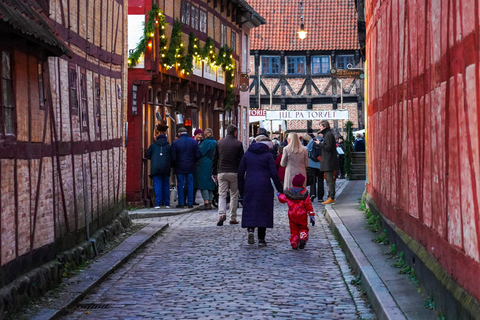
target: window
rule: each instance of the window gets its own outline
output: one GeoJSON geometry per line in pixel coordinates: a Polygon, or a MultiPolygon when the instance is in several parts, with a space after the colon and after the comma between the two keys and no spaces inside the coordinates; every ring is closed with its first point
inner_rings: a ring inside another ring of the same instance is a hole
{"type": "Polygon", "coordinates": [[[190,3],[184,2],[182,7],[182,11],[181,20],[183,24],[188,25],[190,24],[190,13],[191,7],[190,3]]]}
{"type": "Polygon", "coordinates": [[[279,74],[280,72],[280,57],[275,57],[262,56],[261,60],[262,66],[262,74],[279,74]]]}
{"type": "Polygon", "coordinates": [[[101,139],[101,118],[100,99],[100,84],[97,77],[95,84],[95,114],[96,132],[97,138],[101,139]]]}
{"type": "Polygon", "coordinates": [[[330,63],[329,56],[313,56],[312,59],[312,74],[329,74],[330,72],[330,63]]]}
{"type": "Polygon", "coordinates": [[[232,31],[231,34],[231,44],[230,46],[234,53],[235,51],[236,53],[236,33],[232,31]]]}
{"type": "Polygon", "coordinates": [[[69,91],[70,97],[70,105],[72,110],[74,111],[78,110],[77,88],[77,83],[76,85],[77,77],[75,69],[71,68],[69,70],[69,81],[70,93],[69,91]]]}
{"type": "Polygon", "coordinates": [[[1,54],[0,67],[1,72],[0,91],[0,135],[14,135],[14,117],[13,88],[13,83],[11,65],[11,52],[0,49],[1,54]]]}
{"type": "Polygon", "coordinates": [[[196,7],[192,6],[191,7],[191,24],[192,28],[197,29],[198,31],[199,27],[199,11],[196,7]]]}
{"type": "Polygon", "coordinates": [[[202,11],[200,11],[200,31],[204,33],[208,32],[207,31],[207,16],[206,12],[202,11]]]}
{"type": "Polygon", "coordinates": [[[80,77],[80,83],[81,105],[81,127],[85,132],[88,128],[87,121],[88,111],[87,102],[86,85],[86,81],[85,74],[81,72],[80,77]]]}
{"type": "Polygon", "coordinates": [[[336,58],[336,65],[337,69],[346,69],[355,67],[354,56],[352,55],[338,55],[336,58]]]}
{"type": "Polygon", "coordinates": [[[305,57],[287,57],[287,74],[305,74],[305,57]]]}
{"type": "Polygon", "coordinates": [[[43,75],[43,71],[42,64],[40,61],[38,64],[38,80],[39,100],[39,105],[41,110],[44,110],[45,106],[45,96],[44,92],[43,75]]]}
{"type": "Polygon", "coordinates": [[[222,46],[227,45],[227,26],[223,24],[221,24],[221,47],[224,47],[222,46]]]}

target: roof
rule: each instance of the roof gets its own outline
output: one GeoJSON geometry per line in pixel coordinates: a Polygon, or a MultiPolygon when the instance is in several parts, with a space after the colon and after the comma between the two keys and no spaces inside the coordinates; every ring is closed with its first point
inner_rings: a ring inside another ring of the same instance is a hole
{"type": "Polygon", "coordinates": [[[251,28],[252,27],[257,27],[261,25],[266,23],[265,19],[257,12],[253,9],[247,1],[243,0],[231,0],[232,3],[237,3],[246,13],[242,19],[244,21],[250,21],[252,24],[251,28]]]}
{"type": "Polygon", "coordinates": [[[252,30],[251,37],[251,50],[292,51],[319,50],[352,50],[359,49],[355,0],[306,0],[302,1],[282,0],[248,0],[250,4],[260,15],[264,17],[267,23],[252,30]],[[302,40],[298,38],[297,32],[300,28],[301,22],[301,2],[303,2],[303,23],[308,34],[306,39],[302,40]]]}
{"type": "Polygon", "coordinates": [[[71,56],[74,54],[64,42],[49,22],[41,8],[35,1],[29,0],[2,0],[0,3],[0,26],[7,26],[6,29],[23,36],[28,39],[41,44],[50,51],[56,55],[66,54],[67,56],[71,56]]]}

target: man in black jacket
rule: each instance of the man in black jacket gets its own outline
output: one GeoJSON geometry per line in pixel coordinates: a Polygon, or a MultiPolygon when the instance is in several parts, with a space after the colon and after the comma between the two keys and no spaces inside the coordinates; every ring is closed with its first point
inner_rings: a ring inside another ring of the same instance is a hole
{"type": "Polygon", "coordinates": [[[328,193],[328,199],[321,204],[335,204],[335,184],[334,171],[339,170],[339,164],[337,156],[335,136],[330,128],[330,123],[326,120],[322,120],[320,123],[320,129],[319,134],[323,135],[323,142],[315,141],[322,149],[322,155],[320,169],[326,173],[326,178],[328,193]]]}
{"type": "Polygon", "coordinates": [[[219,196],[219,203],[218,207],[219,219],[217,226],[222,226],[224,221],[226,220],[226,199],[227,193],[230,189],[230,224],[238,224],[237,216],[238,198],[238,190],[237,173],[239,165],[244,153],[243,144],[237,139],[238,131],[237,127],[233,125],[229,125],[227,128],[227,136],[217,142],[212,164],[212,177],[217,184],[218,182],[219,196]]]}

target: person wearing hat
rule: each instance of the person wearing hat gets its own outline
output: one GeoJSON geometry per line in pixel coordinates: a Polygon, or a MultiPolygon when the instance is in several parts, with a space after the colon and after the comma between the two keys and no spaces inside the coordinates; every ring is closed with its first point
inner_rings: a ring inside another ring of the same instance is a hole
{"type": "Polygon", "coordinates": [[[208,128],[203,132],[199,129],[195,130],[196,135],[195,136],[204,134],[206,139],[200,140],[199,147],[201,154],[201,158],[196,164],[196,168],[194,178],[194,190],[200,190],[205,204],[197,208],[197,209],[206,210],[212,209],[213,192],[215,189],[215,183],[212,178],[212,162],[216,146],[216,142],[214,138],[212,129],[208,128]]]}
{"type": "Polygon", "coordinates": [[[160,209],[160,206],[165,206],[166,208],[170,208],[170,187],[169,185],[171,168],[175,160],[176,154],[173,152],[172,147],[168,142],[166,133],[168,126],[162,124],[158,124],[156,130],[156,137],[155,141],[148,149],[145,154],[145,158],[150,159],[151,161],[151,169],[150,176],[153,180],[155,196],[155,209],[160,209]]]}
{"type": "Polygon", "coordinates": [[[309,231],[308,224],[308,216],[310,216],[310,221],[313,227],[315,224],[315,214],[313,210],[312,204],[308,195],[308,191],[304,187],[305,177],[301,174],[296,174],[292,180],[292,187],[284,190],[283,193],[277,193],[280,203],[288,203],[288,215],[291,234],[290,242],[293,249],[304,249],[305,245],[308,240],[308,235],[309,231]]]}
{"type": "Polygon", "coordinates": [[[194,186],[193,175],[195,171],[195,167],[196,163],[201,157],[200,149],[196,141],[188,136],[186,128],[180,127],[178,130],[179,138],[172,143],[175,153],[176,160],[175,163],[175,173],[177,177],[177,181],[178,203],[177,208],[183,208],[185,204],[184,186],[187,185],[187,204],[189,208],[193,208],[194,198],[193,200],[194,192],[193,190],[194,186]]]}
{"type": "Polygon", "coordinates": [[[248,233],[248,244],[254,244],[254,229],[258,227],[258,246],[266,246],[265,236],[266,234],[266,228],[273,228],[274,193],[271,181],[272,179],[278,192],[282,192],[282,185],[274,164],[274,160],[270,152],[270,147],[273,145],[269,138],[264,136],[256,138],[257,142],[251,145],[245,153],[240,163],[238,170],[238,186],[240,194],[243,200],[242,227],[247,229],[248,233]]]}
{"type": "Polygon", "coordinates": [[[192,138],[196,140],[199,145],[200,143],[203,139],[203,133],[202,129],[196,129],[194,132],[194,136],[192,138]]]}

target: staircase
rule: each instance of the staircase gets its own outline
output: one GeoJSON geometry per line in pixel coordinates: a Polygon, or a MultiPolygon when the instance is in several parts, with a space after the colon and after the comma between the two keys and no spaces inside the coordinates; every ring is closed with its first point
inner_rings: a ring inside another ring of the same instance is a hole
{"type": "Polygon", "coordinates": [[[366,153],[364,152],[352,152],[352,156],[351,175],[350,180],[366,180],[366,153]]]}

